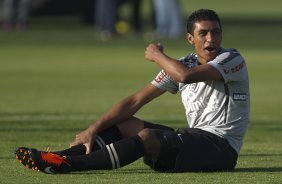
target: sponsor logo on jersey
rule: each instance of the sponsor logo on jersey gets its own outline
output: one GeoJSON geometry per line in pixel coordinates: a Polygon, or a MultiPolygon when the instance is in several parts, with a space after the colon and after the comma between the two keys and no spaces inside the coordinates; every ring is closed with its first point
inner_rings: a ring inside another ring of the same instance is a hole
{"type": "Polygon", "coordinates": [[[224,70],[225,74],[234,73],[240,71],[245,65],[244,59],[240,64],[235,66],[236,67],[230,68],[224,68],[224,70]]]}
{"type": "Polygon", "coordinates": [[[247,99],[247,94],[245,93],[233,93],[233,100],[236,101],[246,101],[247,99]]]}
{"type": "Polygon", "coordinates": [[[189,117],[194,118],[198,116],[200,113],[201,115],[204,110],[211,112],[216,111],[219,107],[218,103],[219,103],[216,95],[207,96],[206,98],[201,98],[196,99],[196,95],[194,92],[190,91],[186,93],[186,97],[187,101],[184,105],[185,107],[189,117]]]}

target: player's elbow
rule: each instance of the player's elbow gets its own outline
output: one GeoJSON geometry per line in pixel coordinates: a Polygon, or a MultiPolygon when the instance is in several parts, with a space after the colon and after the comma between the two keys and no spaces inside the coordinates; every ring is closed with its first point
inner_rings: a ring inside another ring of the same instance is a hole
{"type": "Polygon", "coordinates": [[[195,76],[194,75],[190,70],[184,69],[180,69],[182,70],[176,70],[172,72],[167,72],[171,78],[177,82],[182,83],[191,83],[191,79],[195,76]]]}
{"type": "Polygon", "coordinates": [[[175,78],[176,81],[182,83],[189,83],[190,79],[189,81],[190,78],[189,73],[185,72],[182,72],[178,73],[178,74],[175,78]]]}

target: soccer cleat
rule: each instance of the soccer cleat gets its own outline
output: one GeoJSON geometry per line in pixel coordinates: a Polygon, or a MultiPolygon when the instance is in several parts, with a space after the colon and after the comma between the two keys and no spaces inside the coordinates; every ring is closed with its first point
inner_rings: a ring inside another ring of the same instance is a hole
{"type": "Polygon", "coordinates": [[[27,168],[34,170],[39,171],[34,162],[30,156],[31,150],[29,148],[23,147],[18,147],[15,151],[16,159],[18,159],[20,163],[24,165],[27,168]]]}
{"type": "Polygon", "coordinates": [[[30,154],[29,154],[33,164],[31,165],[33,166],[39,170],[40,171],[49,174],[66,173],[71,171],[71,167],[69,163],[67,161],[67,157],[63,156],[60,156],[56,154],[48,152],[39,151],[35,149],[30,149],[30,154]]]}
{"type": "Polygon", "coordinates": [[[70,164],[66,162],[66,157],[57,155],[53,153],[41,151],[35,150],[37,149],[32,149],[24,147],[20,147],[15,150],[16,159],[18,159],[20,163],[24,165],[25,167],[36,171],[40,171],[48,174],[65,173],[70,172],[70,164]]]}

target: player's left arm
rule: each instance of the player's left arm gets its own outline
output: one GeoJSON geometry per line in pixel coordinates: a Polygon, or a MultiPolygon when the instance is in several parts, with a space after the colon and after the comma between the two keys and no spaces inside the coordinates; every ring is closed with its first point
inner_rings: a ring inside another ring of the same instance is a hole
{"type": "Polygon", "coordinates": [[[148,60],[153,61],[157,64],[172,78],[176,81],[178,82],[185,83],[191,83],[204,81],[211,80],[218,80],[222,79],[222,75],[221,74],[217,69],[212,66],[208,64],[199,65],[199,66],[193,68],[189,68],[177,60],[174,59],[161,52],[156,45],[152,44],[150,44],[145,53],[145,58],[148,60]]]}

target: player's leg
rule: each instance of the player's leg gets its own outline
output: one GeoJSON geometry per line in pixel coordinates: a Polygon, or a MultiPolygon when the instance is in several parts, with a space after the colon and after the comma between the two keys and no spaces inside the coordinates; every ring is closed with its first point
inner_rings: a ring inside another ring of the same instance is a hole
{"type": "Polygon", "coordinates": [[[160,151],[157,159],[147,154],[144,158],[144,162],[148,165],[153,169],[157,171],[185,172],[188,171],[230,171],[234,170],[236,163],[238,155],[234,149],[230,145],[227,140],[211,133],[195,128],[190,128],[184,129],[174,132],[170,131],[163,131],[155,130],[154,133],[160,141],[160,151]]]}
{"type": "Polygon", "coordinates": [[[199,171],[203,172],[204,171],[232,171],[235,167],[238,155],[234,149],[230,145],[227,140],[209,132],[200,129],[194,128],[185,129],[178,131],[178,132],[182,139],[184,145],[181,149],[177,158],[174,170],[176,172],[181,172],[192,171],[194,172],[199,171]]]}
{"type": "MultiPolygon", "coordinates": [[[[170,131],[174,131],[174,129],[170,127],[158,124],[155,124],[148,122],[145,121],[144,124],[144,128],[147,128],[152,130],[154,129],[155,131],[158,130],[170,131]]],[[[147,155],[143,157],[143,161],[144,163],[152,168],[154,168],[155,163],[156,159],[151,156],[147,154],[147,155]]]]}
{"type": "MultiPolygon", "coordinates": [[[[142,120],[135,117],[133,117],[115,126],[113,126],[103,131],[96,136],[96,139],[94,145],[93,143],[92,151],[95,151],[100,149],[111,143],[121,140],[121,139],[131,137],[136,135],[142,130],[145,128],[155,129],[170,130],[174,130],[171,128],[163,125],[155,124],[148,122],[142,120]]],[[[74,156],[81,155],[85,154],[86,150],[85,146],[83,145],[78,145],[61,151],[53,152],[54,153],[63,156],[74,156]]]]}
{"type": "Polygon", "coordinates": [[[145,155],[158,161],[157,165],[154,165],[153,168],[156,169],[156,167],[160,170],[168,170],[174,167],[174,162],[176,158],[178,152],[178,148],[181,142],[175,133],[176,132],[171,131],[154,129],[150,129],[146,128],[141,131],[136,135],[132,137],[124,139],[106,146],[100,150],[92,153],[88,156],[83,155],[76,157],[71,157],[70,160],[71,160],[70,165],[72,165],[71,171],[91,170],[110,169],[116,169],[122,167],[135,161],[145,155]]]}
{"type": "Polygon", "coordinates": [[[116,169],[124,166],[135,161],[144,155],[148,155],[148,157],[158,159],[159,157],[163,159],[167,156],[169,159],[172,158],[172,164],[166,160],[163,167],[168,166],[165,164],[173,165],[176,157],[180,140],[178,140],[177,136],[174,131],[169,130],[165,130],[151,129],[146,128],[146,129],[141,130],[138,134],[128,138],[126,138],[106,146],[101,149],[94,152],[88,155],[83,155],[72,157],[70,159],[71,171],[91,170],[110,169],[116,169]]]}
{"type": "MultiPolygon", "coordinates": [[[[134,136],[144,128],[144,121],[135,117],[133,117],[117,125],[108,128],[101,132],[97,135],[94,143],[91,150],[93,152],[102,148],[111,143],[116,142],[124,138],[134,136]]],[[[54,153],[63,156],[74,156],[81,155],[85,154],[86,150],[86,147],[82,144],[80,145],[74,146],[70,148],[64,150],[53,152],[54,153]]]]}
{"type": "MultiPolygon", "coordinates": [[[[126,139],[105,141],[106,145],[95,151],[92,155],[87,157],[83,154],[77,157],[73,157],[72,160],[75,170],[83,170],[91,168],[94,169],[115,169],[123,166],[134,161],[142,156],[143,151],[143,147],[138,138],[141,137],[142,141],[145,142],[146,147],[146,152],[147,158],[152,158],[158,148],[158,142],[160,142],[158,139],[163,137],[156,135],[155,131],[156,132],[162,132],[156,129],[163,130],[167,132],[171,132],[174,130],[172,128],[162,125],[155,124],[144,121],[134,117],[120,124],[118,124],[118,128],[120,131],[121,136],[126,139]],[[156,128],[153,130],[147,128],[156,128]]],[[[106,135],[111,136],[111,131],[106,131],[100,139],[108,140],[106,135]]]]}
{"type": "MultiPolygon", "coordinates": [[[[171,151],[170,147],[171,145],[170,134],[166,133],[162,135],[162,130],[144,129],[136,135],[132,137],[123,139],[114,143],[107,145],[101,149],[86,155],[62,157],[58,155],[50,153],[41,152],[34,149],[30,149],[30,159],[32,164],[29,168],[35,168],[43,172],[50,173],[64,173],[74,171],[91,170],[95,170],[116,169],[124,166],[135,161],[141,157],[147,155],[157,159],[164,155],[160,152],[165,152],[166,155],[171,153],[175,156],[175,150],[171,151]]],[[[173,132],[171,131],[163,131],[166,132],[173,132]]]]}
{"type": "Polygon", "coordinates": [[[69,157],[69,162],[71,166],[70,170],[73,171],[89,170],[112,169],[116,169],[124,166],[135,161],[141,157],[146,155],[160,161],[159,164],[164,161],[162,169],[164,170],[170,168],[174,166],[174,161],[176,157],[178,152],[178,148],[181,144],[181,140],[179,139],[174,131],[161,130],[155,129],[150,129],[146,128],[141,131],[136,135],[132,137],[123,139],[117,142],[111,144],[88,155],[84,155],[72,157],[69,157]]]}
{"type": "MultiPolygon", "coordinates": [[[[106,145],[119,140],[123,138],[123,137],[119,130],[117,126],[113,126],[101,132],[97,135],[94,143],[92,147],[92,151],[96,151],[96,150],[100,149],[106,145]]],[[[82,155],[86,153],[86,147],[83,144],[79,145],[73,146],[64,150],[53,152],[54,153],[63,156],[71,156],[82,155]]]]}
{"type": "MultiPolygon", "coordinates": [[[[143,161],[153,169],[157,171],[185,172],[190,171],[196,172],[199,171],[203,172],[206,171],[230,171],[234,170],[238,156],[236,152],[230,145],[227,140],[211,133],[195,128],[189,128],[187,129],[183,129],[175,132],[169,131],[164,131],[154,130],[154,134],[157,136],[160,141],[160,150],[159,155],[155,158],[150,155],[146,155],[143,161]]],[[[147,144],[145,142],[145,149],[147,144]]]]}
{"type": "Polygon", "coordinates": [[[59,173],[67,173],[72,171],[95,170],[116,169],[135,161],[141,157],[145,154],[144,145],[142,139],[137,135],[132,137],[123,139],[114,143],[107,145],[103,148],[89,154],[85,154],[77,156],[60,156],[56,154],[45,152],[39,151],[35,149],[31,149],[25,148],[21,151],[22,155],[20,155],[20,162],[24,164],[28,168],[39,171],[52,174],[59,173]]]}
{"type": "MultiPolygon", "coordinates": [[[[163,125],[155,124],[148,122],[142,120],[135,117],[133,117],[117,125],[111,127],[103,131],[97,135],[95,143],[93,145],[92,150],[93,152],[102,148],[109,144],[120,140],[124,138],[130,137],[135,135],[143,129],[146,128],[155,129],[170,130],[174,130],[171,128],[163,125]]],[[[57,154],[61,156],[76,156],[85,154],[86,150],[86,148],[82,143],[81,145],[77,145],[70,148],[68,148],[64,150],[52,152],[52,153],[57,154]]],[[[25,148],[23,147],[19,147],[16,152],[19,152],[19,150],[25,150],[25,148]]],[[[150,161],[149,157],[147,157],[148,162],[150,161]]]]}
{"type": "MultiPolygon", "coordinates": [[[[167,130],[151,129],[152,134],[156,137],[159,142],[159,152],[156,153],[146,154],[143,159],[144,163],[149,166],[156,171],[171,171],[173,170],[175,166],[175,162],[179,152],[183,143],[181,138],[175,131],[167,130]]],[[[146,150],[154,150],[152,149],[147,147],[151,141],[147,142],[149,143],[145,143],[145,146],[146,150]]]]}

